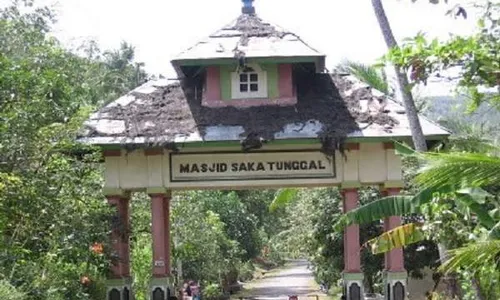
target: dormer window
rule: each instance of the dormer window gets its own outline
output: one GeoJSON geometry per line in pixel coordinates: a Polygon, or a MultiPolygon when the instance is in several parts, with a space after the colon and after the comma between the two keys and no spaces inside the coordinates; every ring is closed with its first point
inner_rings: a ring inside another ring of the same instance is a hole
{"type": "Polygon", "coordinates": [[[261,69],[259,65],[248,65],[235,72],[232,73],[232,99],[237,99],[267,98],[267,76],[266,72],[261,69]]]}

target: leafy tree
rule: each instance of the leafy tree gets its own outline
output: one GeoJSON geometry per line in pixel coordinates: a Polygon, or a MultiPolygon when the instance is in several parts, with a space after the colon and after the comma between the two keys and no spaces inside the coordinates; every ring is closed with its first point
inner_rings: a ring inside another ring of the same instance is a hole
{"type": "Polygon", "coordinates": [[[499,79],[500,69],[500,47],[498,41],[500,37],[499,23],[500,17],[500,3],[493,1],[485,1],[482,16],[479,21],[477,31],[474,35],[466,37],[460,36],[455,36],[446,41],[440,41],[436,39],[428,41],[422,33],[409,40],[401,47],[392,48],[387,56],[387,60],[411,73],[412,84],[425,83],[430,76],[436,75],[442,77],[447,77],[446,72],[453,71],[450,76],[458,80],[458,92],[466,92],[469,98],[469,112],[477,109],[481,103],[486,102],[495,107],[499,107],[500,101],[499,79]]]}
{"type": "Polygon", "coordinates": [[[24,10],[23,4],[32,5],[30,0],[0,9],[0,239],[0,278],[2,289],[11,286],[27,299],[102,299],[105,292],[103,282],[109,266],[108,222],[111,213],[100,191],[102,185],[100,155],[94,149],[75,143],[79,128],[94,106],[109,96],[96,79],[101,78],[110,70],[103,67],[103,61],[78,56],[61,47],[58,41],[48,35],[54,20],[54,14],[50,9],[44,8],[24,10]]]}

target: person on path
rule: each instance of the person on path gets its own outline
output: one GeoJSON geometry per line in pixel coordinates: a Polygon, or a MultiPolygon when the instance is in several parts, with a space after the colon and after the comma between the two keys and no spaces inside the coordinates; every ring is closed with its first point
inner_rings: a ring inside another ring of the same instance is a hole
{"type": "Polygon", "coordinates": [[[200,289],[198,283],[194,282],[195,281],[191,281],[190,280],[189,285],[191,291],[192,299],[195,300],[200,300],[200,289]]]}

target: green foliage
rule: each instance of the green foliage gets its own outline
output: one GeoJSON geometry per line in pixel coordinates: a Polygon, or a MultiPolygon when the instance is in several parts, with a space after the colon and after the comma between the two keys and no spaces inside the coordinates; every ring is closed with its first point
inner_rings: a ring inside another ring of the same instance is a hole
{"type": "Polygon", "coordinates": [[[479,187],[497,184],[500,180],[500,175],[498,171],[500,167],[500,157],[483,153],[468,153],[448,153],[430,154],[426,156],[426,165],[422,172],[417,178],[418,182],[427,187],[440,187],[446,185],[452,184],[463,187],[479,187]]]}
{"type": "Polygon", "coordinates": [[[286,188],[284,189],[279,189],[276,193],[275,197],[273,201],[269,207],[270,211],[275,211],[279,208],[285,207],[285,206],[296,198],[297,194],[297,189],[286,188]]]}
{"type": "Polygon", "coordinates": [[[13,286],[7,281],[3,280],[0,280],[0,298],[4,300],[24,300],[26,296],[25,295],[24,293],[20,292],[13,286]]]}
{"type": "Polygon", "coordinates": [[[497,107],[500,105],[500,94],[497,88],[499,84],[500,60],[499,28],[500,12],[500,3],[493,1],[485,1],[483,8],[483,17],[479,20],[477,33],[469,37],[456,36],[447,41],[440,41],[436,39],[428,41],[423,34],[419,34],[401,47],[391,49],[387,56],[387,60],[409,71],[413,83],[426,82],[430,76],[458,66],[461,70],[458,83],[459,90],[465,90],[470,97],[469,110],[474,111],[482,102],[487,102],[497,107]],[[485,89],[492,88],[497,90],[484,91],[485,89]]]}
{"type": "Polygon", "coordinates": [[[217,300],[222,298],[223,294],[223,292],[221,287],[219,284],[215,284],[211,283],[213,284],[209,284],[203,288],[202,294],[204,299],[211,300],[217,300]]]}
{"type": "Polygon", "coordinates": [[[105,291],[103,281],[108,268],[109,248],[108,233],[110,212],[101,192],[102,185],[100,155],[95,149],[74,143],[81,125],[95,105],[107,100],[115,87],[109,85],[109,91],[102,87],[99,79],[112,70],[107,61],[91,58],[80,57],[62,48],[58,41],[48,36],[54,17],[53,12],[46,8],[25,10],[21,3],[32,3],[16,1],[13,6],[0,9],[0,234],[0,278],[3,290],[9,283],[20,293],[26,294],[26,299],[103,299],[105,291]],[[101,254],[92,252],[89,247],[95,243],[103,243],[105,252],[101,254]]]}
{"type": "Polygon", "coordinates": [[[476,270],[480,269],[484,266],[495,266],[499,267],[500,244],[500,240],[491,240],[489,241],[483,241],[475,243],[453,250],[449,252],[450,258],[439,268],[447,272],[456,272],[463,268],[471,270],[476,270]]]}
{"type": "Polygon", "coordinates": [[[244,282],[253,279],[253,275],[255,271],[255,267],[251,261],[248,261],[248,262],[241,264],[241,265],[238,271],[239,271],[238,274],[239,272],[238,280],[244,282]]]}
{"type": "Polygon", "coordinates": [[[373,239],[369,240],[366,244],[370,246],[372,253],[375,254],[385,253],[393,249],[400,248],[404,247],[404,246],[419,242],[425,239],[425,235],[420,226],[413,223],[403,225],[399,226],[391,230],[387,231],[373,239]]]}

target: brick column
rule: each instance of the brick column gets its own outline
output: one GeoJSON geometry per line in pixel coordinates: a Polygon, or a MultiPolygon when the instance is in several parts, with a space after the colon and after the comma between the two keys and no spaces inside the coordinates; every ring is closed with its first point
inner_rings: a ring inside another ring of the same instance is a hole
{"type": "MultiPolygon", "coordinates": [[[[344,294],[347,300],[359,300],[364,299],[363,274],[361,270],[360,255],[359,225],[354,224],[347,227],[344,232],[344,270],[343,274],[344,282],[344,294]]],[[[358,206],[358,190],[354,188],[355,189],[346,189],[342,190],[343,200],[343,207],[344,213],[354,209],[358,206]]]]}
{"type": "Polygon", "coordinates": [[[152,273],[153,277],[150,285],[151,299],[155,299],[167,300],[170,295],[170,220],[170,202],[171,196],[169,192],[162,194],[151,194],[152,222],[153,252],[152,273]]]}
{"type": "Polygon", "coordinates": [[[112,262],[107,282],[107,300],[126,300],[131,299],[131,287],[130,264],[130,256],[129,237],[130,227],[129,216],[129,200],[128,196],[116,195],[107,196],[108,203],[114,210],[112,220],[111,240],[112,248],[112,262]]]}
{"type": "MultiPolygon", "coordinates": [[[[402,248],[396,248],[385,254],[385,266],[384,270],[385,278],[385,299],[390,300],[402,300],[406,299],[406,289],[407,273],[404,267],[404,257],[402,248]]],[[[402,223],[400,216],[392,216],[384,219],[384,231],[389,231],[401,225],[402,223]]],[[[401,192],[399,188],[388,188],[381,193],[385,196],[397,195],[401,192]]]]}

